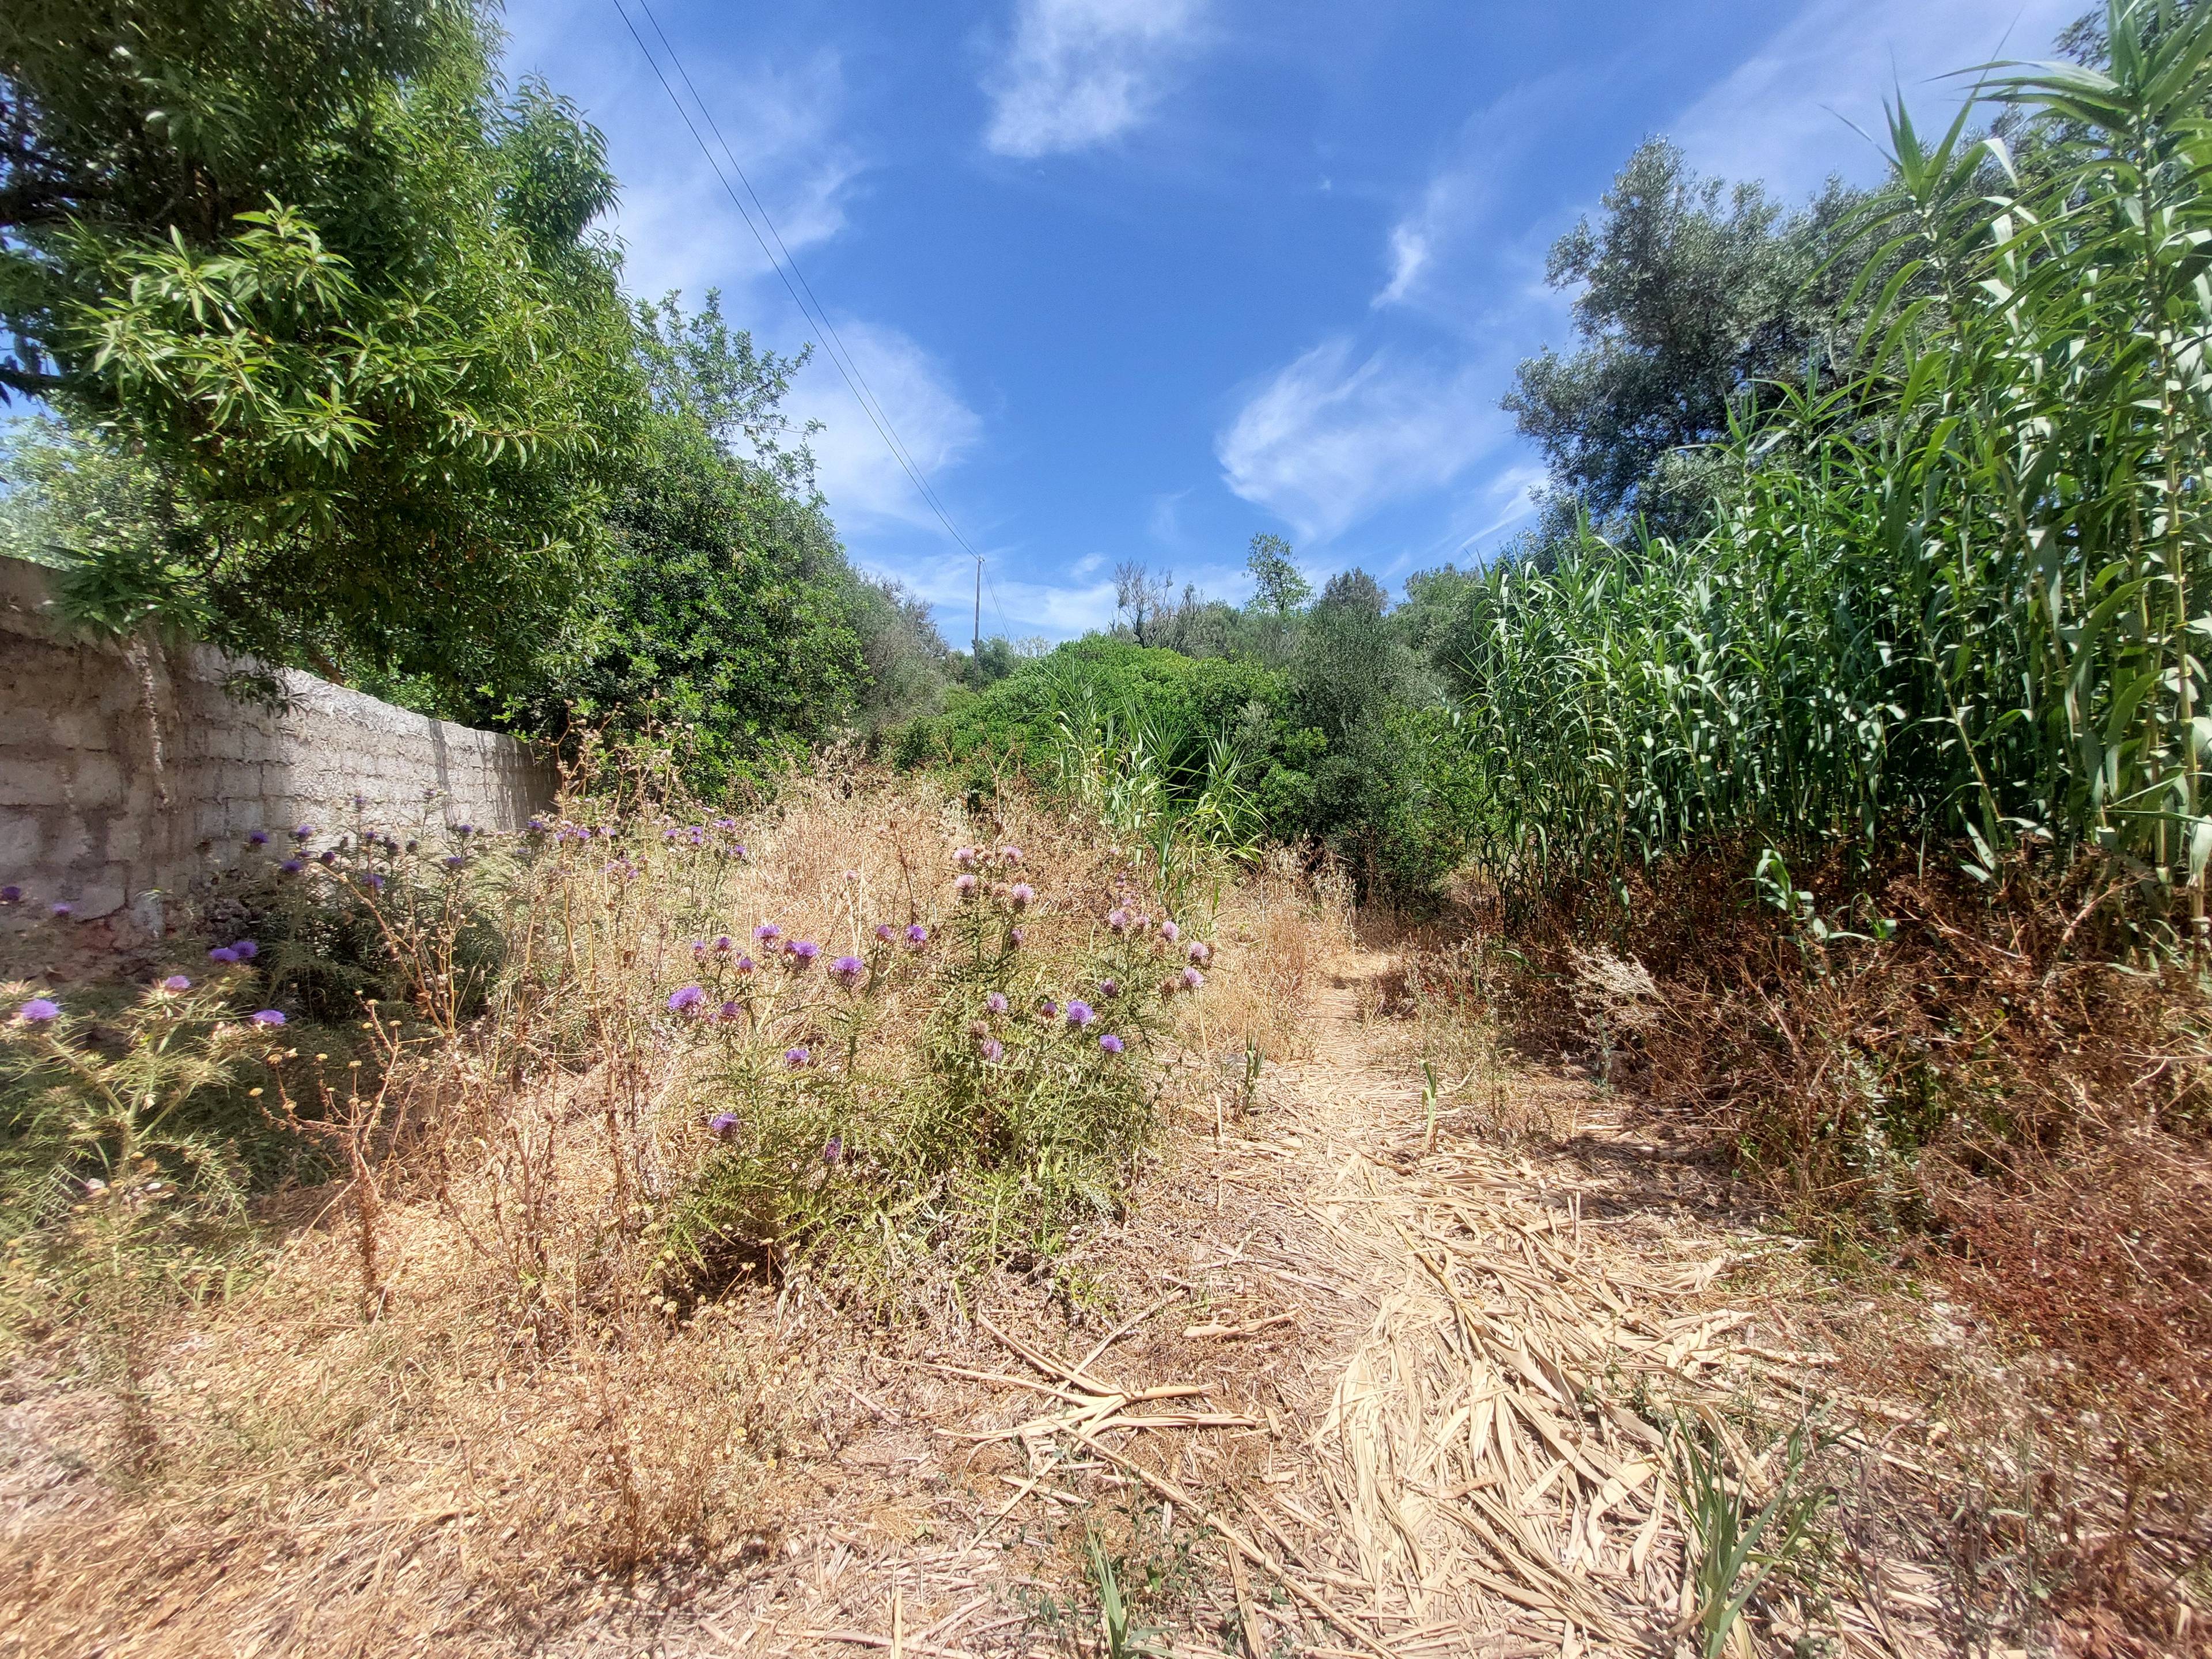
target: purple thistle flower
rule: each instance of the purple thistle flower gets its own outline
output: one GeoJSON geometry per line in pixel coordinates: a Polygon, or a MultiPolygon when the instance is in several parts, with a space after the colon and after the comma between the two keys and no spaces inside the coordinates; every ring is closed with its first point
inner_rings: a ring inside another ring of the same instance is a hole
{"type": "MultiPolygon", "coordinates": [[[[334,851],[326,849],[318,855],[317,861],[327,867],[334,866],[337,860],[337,855],[334,851]]],[[[448,862],[458,863],[458,860],[448,862]]]]}
{"type": "Polygon", "coordinates": [[[879,942],[889,944],[894,940],[896,930],[890,923],[880,923],[874,928],[874,935],[879,942]]]}
{"type": "Polygon", "coordinates": [[[58,1002],[44,998],[34,998],[23,1004],[18,1011],[17,1019],[27,1024],[43,1024],[51,1022],[58,1018],[62,1011],[58,1002]]]}
{"type": "Polygon", "coordinates": [[[314,825],[303,823],[296,827],[291,833],[295,842],[304,842],[312,837],[315,831],[314,825]]]}
{"type": "Polygon", "coordinates": [[[1110,1000],[1119,995],[1121,988],[1116,979],[1109,977],[1101,981],[1099,984],[1099,994],[1103,1000],[1110,1000]]]}
{"type": "Polygon", "coordinates": [[[857,986],[866,973],[866,965],[859,957],[849,955],[841,955],[830,963],[830,972],[846,988],[850,989],[857,986]]]}
{"type": "Polygon", "coordinates": [[[1035,897],[1034,889],[1025,883],[1018,883],[1012,886],[1008,895],[1011,904],[1017,911],[1024,908],[1035,897]]]}
{"type": "Polygon", "coordinates": [[[1204,942],[1194,941],[1188,945],[1187,953],[1188,959],[1194,965],[1204,966],[1210,961],[1211,947],[1204,942]]]}
{"type": "Polygon", "coordinates": [[[746,847],[742,844],[738,844],[732,849],[732,856],[738,860],[744,863],[748,858],[748,852],[746,847]]]}
{"type": "Polygon", "coordinates": [[[4,886],[0,886],[0,904],[15,904],[21,902],[23,896],[22,890],[20,885],[11,884],[4,886]]]}
{"type": "Polygon", "coordinates": [[[228,947],[216,947],[206,952],[210,961],[224,965],[232,965],[240,962],[240,958],[234,949],[228,947]]]}
{"type": "Polygon", "coordinates": [[[708,1119],[707,1127],[717,1139],[726,1140],[732,1139],[739,1124],[739,1119],[736,1114],[725,1111],[715,1114],[708,1119]]]}
{"type": "Polygon", "coordinates": [[[380,873],[371,872],[367,874],[365,879],[371,891],[381,892],[386,884],[386,878],[380,873]]]}
{"type": "Polygon", "coordinates": [[[996,1063],[1003,1060],[1005,1052],[1002,1043],[994,1039],[984,1042],[979,1050],[981,1059],[988,1063],[996,1063]]]}
{"type": "Polygon", "coordinates": [[[670,995],[667,1000],[667,1008],[672,1013],[691,1014],[705,1001],[705,992],[697,985],[689,985],[680,988],[670,995]]]}
{"type": "Polygon", "coordinates": [[[789,965],[796,971],[802,971],[811,966],[818,955],[819,947],[811,941],[795,939],[786,945],[785,952],[789,965]]]}
{"type": "Polygon", "coordinates": [[[162,981],[161,988],[170,993],[181,993],[190,989],[191,981],[184,975],[173,975],[162,981]]]}
{"type": "Polygon", "coordinates": [[[366,795],[357,792],[352,798],[352,804],[356,809],[366,808],[367,801],[366,795]]]}
{"type": "Polygon", "coordinates": [[[927,928],[920,923],[910,923],[904,931],[904,938],[909,947],[919,948],[927,944],[929,936],[927,928]]]}
{"type": "Polygon", "coordinates": [[[265,1027],[283,1027],[286,1023],[286,1016],[280,1011],[273,1009],[264,1009],[250,1016],[251,1023],[265,1027]]]}
{"type": "Polygon", "coordinates": [[[951,856],[954,863],[964,869],[973,866],[976,859],[975,848],[969,846],[963,846],[955,849],[951,856]]]}
{"type": "Polygon", "coordinates": [[[1110,930],[1117,934],[1126,933],[1130,922],[1129,914],[1124,909],[1117,908],[1108,913],[1106,920],[1110,930]]]}
{"type": "Polygon", "coordinates": [[[728,1024],[737,1022],[742,1012],[741,1004],[733,1000],[726,1000],[722,1003],[716,1017],[719,1023],[728,1024]]]}
{"type": "Polygon", "coordinates": [[[1019,927],[1012,927],[1008,929],[1006,936],[1009,948],[1018,947],[1024,944],[1025,938],[1024,930],[1019,927]]]}
{"type": "Polygon", "coordinates": [[[977,891],[977,878],[973,873],[963,872],[955,878],[953,886],[963,900],[972,899],[977,891]]]}
{"type": "Polygon", "coordinates": [[[295,858],[284,860],[279,867],[281,872],[289,875],[296,875],[301,873],[306,866],[302,860],[295,858]]]}
{"type": "Polygon", "coordinates": [[[782,931],[778,925],[772,922],[764,921],[753,929],[756,940],[771,944],[781,938],[782,931]]]}
{"type": "Polygon", "coordinates": [[[724,933],[717,936],[713,942],[713,951],[719,955],[728,955],[733,948],[733,941],[731,936],[724,933]]]}
{"type": "Polygon", "coordinates": [[[1122,1039],[1109,1031],[1099,1037],[1099,1046],[1103,1052],[1111,1054],[1118,1054],[1124,1051],[1125,1045],[1122,1039]]]}
{"type": "Polygon", "coordinates": [[[1040,998],[1037,1012],[1041,1018],[1050,1019],[1056,1018],[1059,1013],[1059,1006],[1054,1000],[1048,997],[1040,998]]]}
{"type": "Polygon", "coordinates": [[[1181,982],[1186,990],[1195,991],[1205,984],[1205,977],[1196,967],[1187,967],[1182,971],[1181,982]]]}
{"type": "Polygon", "coordinates": [[[1067,1004],[1066,1011],[1066,1022],[1071,1028],[1079,1030],[1090,1024],[1096,1017],[1094,1010],[1086,1003],[1079,1000],[1073,1000],[1067,1004]]]}
{"type": "Polygon", "coordinates": [[[1140,913],[1134,919],[1133,925],[1135,930],[1139,933],[1148,931],[1152,925],[1152,920],[1148,915],[1140,913]]]}
{"type": "Polygon", "coordinates": [[[73,914],[73,906],[66,902],[57,902],[49,908],[51,915],[58,919],[66,919],[73,914]]]}
{"type": "Polygon", "coordinates": [[[809,1050],[805,1046],[795,1046],[786,1050],[784,1060],[787,1068],[794,1071],[803,1069],[811,1063],[811,1057],[809,1050]]]}
{"type": "Polygon", "coordinates": [[[544,833],[547,826],[540,817],[532,817],[528,820],[526,828],[532,833],[536,834],[544,833]]]}
{"type": "Polygon", "coordinates": [[[1161,938],[1171,944],[1178,940],[1180,931],[1176,923],[1170,920],[1162,921],[1159,928],[1161,938]]]}
{"type": "Polygon", "coordinates": [[[832,1136],[824,1146],[823,1158],[825,1164],[834,1166],[841,1162],[843,1153],[841,1138],[832,1136]]]}
{"type": "Polygon", "coordinates": [[[1022,849],[1016,846],[1007,845],[1000,848],[1000,857],[1005,862],[1010,865],[1019,864],[1023,859],[1022,849]]]}
{"type": "Polygon", "coordinates": [[[857,884],[862,880],[862,875],[859,870],[848,868],[843,873],[843,878],[848,884],[857,884]]]}
{"type": "Polygon", "coordinates": [[[257,941],[250,938],[242,938],[233,942],[229,948],[235,952],[240,960],[252,960],[258,957],[259,948],[257,941]]]}
{"type": "Polygon", "coordinates": [[[1009,1005],[1006,997],[1001,993],[994,991],[986,997],[986,1006],[993,1014],[1002,1015],[1007,1012],[1009,1005]]]}
{"type": "Polygon", "coordinates": [[[702,939],[694,941],[691,950],[696,960],[703,957],[710,949],[710,942],[702,939]]]}
{"type": "MultiPolygon", "coordinates": [[[[443,861],[447,869],[457,871],[464,867],[467,860],[464,855],[458,854],[447,855],[443,861]]],[[[329,855],[325,854],[325,860],[328,860],[329,855]]]]}
{"type": "Polygon", "coordinates": [[[265,831],[258,830],[250,833],[246,839],[250,846],[258,847],[266,846],[270,839],[265,831]]]}
{"type": "Polygon", "coordinates": [[[750,955],[740,953],[733,964],[735,970],[740,974],[750,974],[757,970],[757,963],[750,955]]]}

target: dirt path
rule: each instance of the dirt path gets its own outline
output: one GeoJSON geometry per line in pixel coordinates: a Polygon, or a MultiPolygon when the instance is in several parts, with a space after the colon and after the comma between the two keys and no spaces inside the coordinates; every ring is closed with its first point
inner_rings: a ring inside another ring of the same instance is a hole
{"type": "MultiPolygon", "coordinates": [[[[562,1651],[931,1654],[1091,1651],[1101,1639],[1102,1559],[1143,1641],[1173,1653],[1419,1655],[1669,1651],[1694,1606],[1668,1437],[1689,1423],[1762,1495],[1784,1476],[1782,1449],[1747,1442],[1742,1423],[1790,1424],[1821,1389],[1825,1355],[1795,1352],[1760,1306],[1730,1298],[1730,1271],[1784,1247],[1722,1213],[1711,1182],[1686,1157],[1626,1133],[1601,1092],[1585,1081],[1517,1070],[1488,1080],[1489,1095],[1565,1130],[1512,1146],[1480,1130],[1481,1109],[1427,1112],[1417,1066],[1371,1013],[1392,963],[1371,952],[1346,957],[1317,994],[1310,1056],[1267,1071],[1249,1116],[1234,1079],[1212,1086],[1216,1122],[1179,1135],[1137,1214],[1079,1249],[1050,1285],[1003,1285],[973,1310],[972,1340],[837,1339],[826,1312],[814,1326],[816,1444],[787,1458],[787,1508],[762,1571],[611,1604],[557,1644],[562,1651]]],[[[1825,1615],[1849,1651],[1917,1651],[1932,1598],[1891,1569],[1825,1615]]],[[[1787,1606],[1762,1613],[1762,1644],[1796,1635],[1787,1606]]],[[[796,1342],[811,1317],[803,1302],[786,1312],[796,1342]]]]}

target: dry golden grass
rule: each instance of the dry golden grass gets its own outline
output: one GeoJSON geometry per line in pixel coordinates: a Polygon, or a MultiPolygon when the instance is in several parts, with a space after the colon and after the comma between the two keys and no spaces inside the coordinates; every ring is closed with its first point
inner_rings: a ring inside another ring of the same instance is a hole
{"type": "MultiPolygon", "coordinates": [[[[793,1319],[812,1295],[803,1278],[758,1277],[687,1308],[665,1296],[652,1221],[696,1164],[711,1077],[651,1013],[694,967],[692,939],[771,917],[833,952],[866,950],[878,920],[939,927],[956,902],[947,850],[962,841],[1019,842],[1039,897],[1025,921],[1039,958],[1095,926],[1116,867],[1108,848],[1044,809],[1010,797],[981,824],[935,787],[865,775],[797,787],[744,829],[750,860],[713,867],[664,860],[653,838],[630,843],[643,874],[602,894],[588,871],[526,899],[518,949],[546,949],[545,906],[603,904],[606,919],[570,930],[564,1005],[505,997],[447,1042],[425,1041],[396,1057],[379,1164],[359,1182],[280,1195],[264,1206],[265,1255],[226,1298],[162,1312],[133,1338],[147,1359],[131,1427],[83,1364],[82,1334],[60,1325],[9,1368],[12,1433],[0,1550],[0,1653],[180,1654],[491,1651],[526,1647],[592,1614],[613,1583],[707,1582],[769,1555],[794,1498],[789,1467],[802,1440],[820,1453],[820,1371],[842,1313],[793,1319]],[[365,1295],[363,1215],[374,1249],[365,1295]]],[[[930,1327],[961,1317],[963,1261],[899,1250],[854,1305],[930,1327]]],[[[895,1093],[911,991],[886,992],[871,1075],[895,1093]]],[[[310,1060],[289,1064],[292,1094],[314,1097],[310,1060]]],[[[1220,1027],[1200,998],[1183,1004],[1193,1032],[1220,1027]]],[[[435,1026],[436,987],[420,996],[435,1026]]]]}

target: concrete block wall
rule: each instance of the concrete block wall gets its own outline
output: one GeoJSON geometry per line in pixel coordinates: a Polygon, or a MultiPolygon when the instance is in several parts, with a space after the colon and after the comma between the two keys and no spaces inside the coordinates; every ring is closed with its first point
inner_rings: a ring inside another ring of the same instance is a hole
{"type": "Polygon", "coordinates": [[[558,780],[548,759],[516,738],[441,721],[292,670],[279,675],[292,706],[281,712],[234,700],[224,683],[242,665],[204,646],[93,641],[74,635],[55,613],[48,572],[22,562],[0,558],[0,884],[21,885],[29,903],[70,902],[76,920],[138,933],[159,932],[166,901],[240,856],[252,831],[281,832],[310,823],[327,836],[360,822],[396,832],[442,822],[513,830],[551,803],[558,780]]]}

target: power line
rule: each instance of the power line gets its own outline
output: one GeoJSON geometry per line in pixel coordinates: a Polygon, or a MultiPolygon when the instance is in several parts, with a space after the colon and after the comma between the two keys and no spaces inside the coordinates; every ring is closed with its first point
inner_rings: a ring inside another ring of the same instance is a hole
{"type": "Polygon", "coordinates": [[[774,224],[772,219],[712,114],[711,108],[698,90],[678,52],[662,28],[647,0],[636,1],[721,149],[781,254],[782,261],[813,306],[811,314],[803,303],[799,308],[825,332],[834,360],[840,356],[852,372],[848,385],[857,381],[855,395],[861,398],[899,461],[921,492],[927,505],[965,548],[931,483],[894,426],[886,410],[861,372],[856,356],[846,347],[824,307],[774,224]]]}
{"type": "MultiPolygon", "coordinates": [[[[645,0],[637,1],[715,136],[730,162],[754,200],[755,207],[785,256],[779,260],[705,141],[690,112],[632,20],[623,0],[611,0],[721,185],[804,318],[821,329],[828,337],[824,347],[863,412],[927,505],[954,540],[972,556],[981,557],[957,529],[907,451],[860,372],[823,312],[811,308],[792,281],[794,274],[804,285],[805,278],[720,133],[709,111],[645,0]],[[792,275],[785,273],[787,261],[792,275]]],[[[812,298],[811,284],[805,291],[812,298]]]]}

